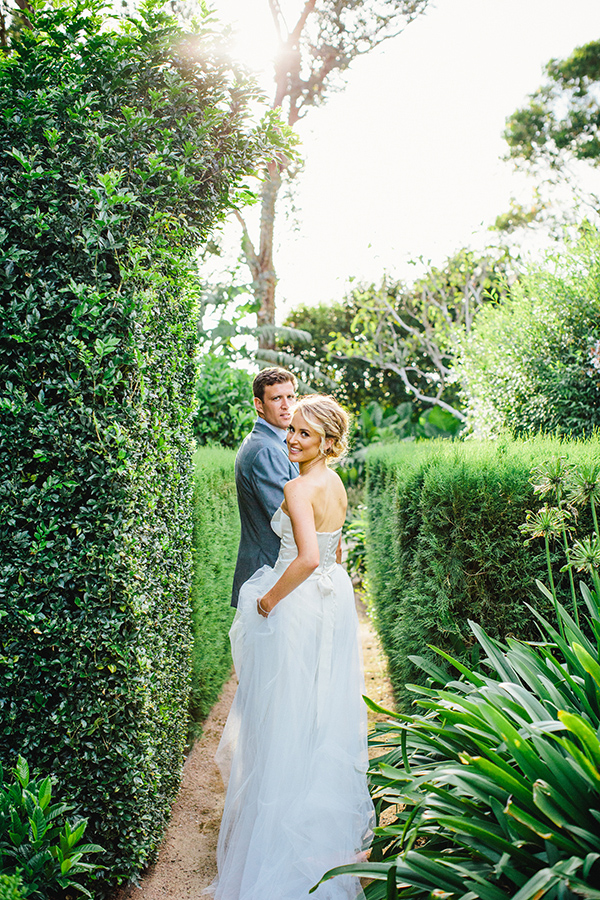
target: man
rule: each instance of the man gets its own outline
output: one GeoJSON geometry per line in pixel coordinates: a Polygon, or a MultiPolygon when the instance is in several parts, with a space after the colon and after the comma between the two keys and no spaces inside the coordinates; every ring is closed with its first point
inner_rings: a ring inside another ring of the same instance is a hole
{"type": "Polygon", "coordinates": [[[236,606],[241,585],[263,565],[274,565],[279,552],[280,540],[270,527],[271,518],[282,502],[284,485],[298,474],[298,465],[288,460],[286,440],[287,428],[291,421],[296,395],[297,381],[293,374],[278,366],[260,371],[253,381],[254,403],[258,417],[251,433],[245,438],[236,457],[235,476],[241,524],[241,535],[232,593],[232,605],[236,606]]]}

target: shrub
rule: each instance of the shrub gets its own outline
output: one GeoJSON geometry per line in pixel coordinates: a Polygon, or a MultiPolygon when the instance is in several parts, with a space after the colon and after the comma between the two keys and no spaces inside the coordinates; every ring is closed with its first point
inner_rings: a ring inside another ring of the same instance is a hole
{"type": "Polygon", "coordinates": [[[197,409],[193,423],[194,434],[199,445],[214,443],[227,447],[236,448],[245,436],[252,428],[256,415],[252,399],[252,376],[244,370],[235,368],[223,357],[209,356],[202,358],[196,388],[197,409]]]}
{"type": "MultiPolygon", "coordinates": [[[[494,641],[475,623],[470,626],[482,649],[484,665],[473,671],[441,650],[439,654],[461,672],[460,682],[452,679],[442,666],[418,660],[429,676],[429,688],[412,687],[420,711],[378,724],[372,742],[377,751],[371,774],[373,794],[380,813],[387,810],[387,823],[378,827],[371,858],[378,862],[331,871],[328,876],[347,872],[375,879],[366,889],[367,900],[421,898],[442,895],[452,900],[469,896],[476,900],[539,900],[543,897],[597,897],[600,884],[600,783],[599,698],[600,686],[600,595],[580,585],[587,613],[588,632],[584,633],[562,606],[558,605],[559,631],[538,615],[542,640],[531,644],[512,639],[505,644],[494,641]]],[[[593,567],[597,581],[598,559],[593,567]]]]}
{"type": "Polygon", "coordinates": [[[239,518],[233,467],[235,455],[230,449],[199,448],[194,455],[194,540],[192,594],[193,641],[192,662],[191,712],[194,722],[201,722],[209,712],[231,670],[231,659],[228,633],[234,611],[231,606],[232,584],[239,540],[239,518]]]}
{"type": "Polygon", "coordinates": [[[506,427],[518,434],[530,434],[539,431],[575,436],[590,435],[600,424],[600,233],[589,227],[580,238],[540,266],[532,267],[511,289],[509,297],[497,306],[486,306],[477,315],[471,335],[465,343],[458,369],[468,400],[468,414],[471,427],[477,435],[485,436],[506,427]]]}
{"type": "Polygon", "coordinates": [[[104,17],[100,0],[27,8],[33,28],[24,28],[10,53],[0,55],[0,167],[0,299],[0,380],[4,387],[0,408],[0,619],[0,758],[9,766],[20,752],[38,769],[56,773],[58,798],[69,797],[89,821],[89,832],[105,849],[106,881],[112,885],[134,878],[153,856],[178,787],[187,730],[191,638],[189,600],[191,572],[191,415],[196,334],[190,285],[193,252],[228,205],[244,201],[239,182],[272,146],[270,129],[250,130],[244,117],[255,92],[236,77],[210,42],[210,20],[201,22],[199,34],[185,35],[155,3],[145,3],[139,16],[115,24],[104,17]]]}
{"type": "Polygon", "coordinates": [[[0,874],[0,900],[25,900],[25,895],[23,892],[23,883],[20,875],[11,876],[11,875],[0,874]]]}
{"type": "MultiPolygon", "coordinates": [[[[431,442],[374,448],[369,455],[367,487],[369,523],[367,566],[369,591],[388,661],[394,691],[401,707],[411,701],[404,684],[423,681],[423,673],[409,657],[416,655],[431,660],[434,655],[428,648],[432,644],[468,662],[479,651],[467,623],[471,619],[479,622],[494,638],[505,639],[509,634],[532,640],[537,632],[528,604],[532,601],[532,585],[536,578],[545,579],[547,570],[542,538],[525,547],[519,528],[536,502],[529,474],[534,463],[555,455],[577,460],[599,459],[598,441],[568,442],[542,438],[529,441],[501,440],[495,443],[457,442],[431,442]]],[[[570,602],[569,577],[565,574],[556,577],[560,600],[570,602]]],[[[565,561],[562,549],[554,543],[551,556],[556,569],[565,561]]],[[[590,529],[589,513],[581,516],[576,527],[581,535],[590,529]]],[[[551,603],[540,597],[535,603],[544,614],[551,614],[551,603]]]]}
{"type": "MultiPolygon", "coordinates": [[[[87,827],[87,820],[64,821],[65,814],[73,809],[67,804],[52,804],[51,777],[38,781],[31,780],[28,764],[19,756],[14,772],[13,785],[4,784],[2,768],[0,766],[0,870],[5,878],[13,877],[13,883],[8,882],[5,888],[11,887],[15,897],[24,896],[49,900],[69,887],[88,897],[92,896],[75,877],[84,873],[92,873],[100,867],[83,859],[88,853],[101,852],[102,848],[92,844],[79,844],[87,827]]],[[[4,895],[0,886],[0,897],[4,895]]]]}

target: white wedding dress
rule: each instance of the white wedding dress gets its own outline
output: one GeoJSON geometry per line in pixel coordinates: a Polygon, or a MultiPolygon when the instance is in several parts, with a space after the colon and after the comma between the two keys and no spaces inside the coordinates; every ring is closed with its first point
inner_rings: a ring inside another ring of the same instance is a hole
{"type": "MultiPolygon", "coordinates": [[[[366,709],[362,697],[364,689],[353,588],[345,570],[334,561],[340,533],[317,533],[321,563],[314,573],[276,606],[267,619],[257,613],[256,602],[277,580],[297,554],[290,518],[279,508],[270,523],[281,539],[281,550],[274,568],[264,566],[241,587],[238,610],[229,635],[239,685],[216,757],[228,787],[217,850],[218,876],[209,890],[217,900],[310,900],[308,891],[329,868],[354,862],[370,842],[374,813],[367,787],[366,709]]],[[[358,879],[345,874],[326,881],[310,897],[319,900],[348,900],[363,894],[358,879]]]]}

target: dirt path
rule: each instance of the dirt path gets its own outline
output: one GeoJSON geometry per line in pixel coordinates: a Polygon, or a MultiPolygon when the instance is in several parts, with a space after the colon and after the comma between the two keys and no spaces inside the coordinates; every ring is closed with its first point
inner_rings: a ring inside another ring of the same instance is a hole
{"type": "MultiPolygon", "coordinates": [[[[216,873],[216,846],[224,800],[223,784],[214,760],[214,756],[236,688],[236,680],[233,675],[225,686],[219,700],[206,721],[203,736],[195,744],[185,763],[181,788],[173,809],[172,818],[160,849],[157,861],[145,874],[139,887],[131,887],[118,893],[112,900],[200,900],[203,889],[209,885],[216,873]]],[[[385,661],[377,636],[361,601],[358,597],[357,604],[364,658],[366,691],[367,695],[386,708],[393,708],[392,691],[386,674],[385,661]]],[[[370,723],[379,718],[370,714],[370,723]]]]}

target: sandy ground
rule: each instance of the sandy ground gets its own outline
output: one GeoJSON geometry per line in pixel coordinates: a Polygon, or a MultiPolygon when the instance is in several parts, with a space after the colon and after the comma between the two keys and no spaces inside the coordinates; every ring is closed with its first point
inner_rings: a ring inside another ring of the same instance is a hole
{"type": "MultiPolygon", "coordinates": [[[[224,687],[220,698],[207,719],[202,737],[194,745],[185,763],[181,788],[173,808],[172,817],[155,864],[144,874],[139,887],[132,886],[115,894],[112,900],[200,900],[203,889],[209,885],[216,873],[216,846],[224,799],[223,783],[213,759],[236,688],[236,680],[233,675],[224,687]]],[[[366,694],[385,708],[393,709],[392,691],[386,674],[386,664],[376,633],[358,596],[357,605],[364,659],[366,694]]],[[[379,716],[369,713],[371,725],[379,716]]]]}

